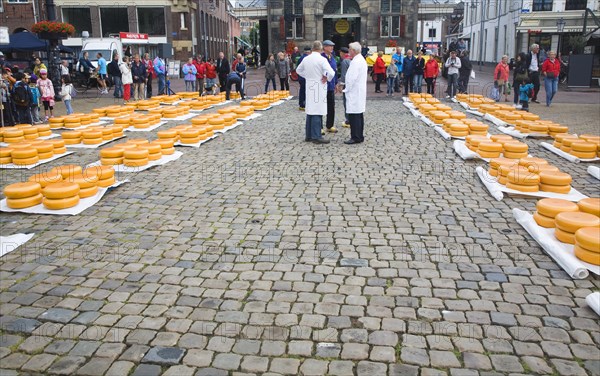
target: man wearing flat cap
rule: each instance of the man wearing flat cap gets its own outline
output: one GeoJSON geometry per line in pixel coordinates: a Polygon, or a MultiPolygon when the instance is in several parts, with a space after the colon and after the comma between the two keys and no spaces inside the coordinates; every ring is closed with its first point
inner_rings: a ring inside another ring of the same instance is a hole
{"type": "MultiPolygon", "coordinates": [[[[306,100],[306,81],[304,77],[300,76],[298,76],[298,80],[300,85],[299,96],[299,108],[300,112],[305,110],[306,100]]],[[[304,48],[304,52],[303,54],[298,60],[296,64],[296,69],[300,64],[304,58],[311,54],[311,48],[307,46],[307,47],[304,48]]]]}
{"type": "MultiPolygon", "coordinates": [[[[340,61],[341,69],[341,73],[338,85],[339,91],[343,91],[345,83],[346,74],[352,60],[350,59],[349,54],[349,49],[346,47],[340,48],[340,53],[341,63],[340,61]]],[[[348,128],[350,125],[348,117],[346,110],[346,96],[343,92],[343,102],[345,113],[345,119],[343,123],[342,121],[342,126],[348,128]]]]}
{"type": "MultiPolygon", "coordinates": [[[[327,132],[334,133],[338,130],[334,127],[335,109],[335,90],[337,82],[337,76],[327,83],[327,109],[326,126],[327,132]]],[[[325,40],[323,43],[323,51],[322,55],[328,62],[334,72],[337,72],[337,65],[334,52],[334,48],[335,44],[329,40],[325,40]]]]}

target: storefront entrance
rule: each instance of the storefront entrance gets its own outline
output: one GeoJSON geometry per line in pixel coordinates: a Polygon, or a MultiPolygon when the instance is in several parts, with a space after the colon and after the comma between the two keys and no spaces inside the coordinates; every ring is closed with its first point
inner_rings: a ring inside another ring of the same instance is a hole
{"type": "Polygon", "coordinates": [[[323,21],[323,37],[332,41],[336,44],[336,50],[342,47],[347,47],[350,42],[360,41],[360,31],[361,25],[360,8],[356,0],[329,0],[325,5],[323,11],[324,16],[323,21]]]}

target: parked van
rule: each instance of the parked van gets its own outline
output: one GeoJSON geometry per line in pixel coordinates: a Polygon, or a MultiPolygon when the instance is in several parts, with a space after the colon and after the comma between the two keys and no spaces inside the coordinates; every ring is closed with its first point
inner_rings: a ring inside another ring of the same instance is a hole
{"type": "MultiPolygon", "coordinates": [[[[97,53],[100,52],[105,60],[109,63],[113,60],[113,56],[118,53],[119,55],[119,63],[122,63],[123,46],[120,40],[115,38],[89,38],[84,44],[79,57],[81,58],[84,52],[88,52],[89,56],[88,57],[93,66],[97,68],[97,53]]],[[[79,61],[77,64],[77,69],[79,72],[79,61]]]]}

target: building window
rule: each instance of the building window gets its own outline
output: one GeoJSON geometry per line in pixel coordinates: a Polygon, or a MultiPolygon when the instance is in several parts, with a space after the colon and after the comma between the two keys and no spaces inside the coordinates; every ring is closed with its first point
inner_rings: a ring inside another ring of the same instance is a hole
{"type": "Polygon", "coordinates": [[[434,28],[430,28],[428,31],[428,37],[431,38],[436,38],[436,31],[438,31],[434,28]]]}
{"type": "Polygon", "coordinates": [[[104,37],[108,37],[112,34],[117,34],[120,32],[129,32],[129,21],[128,12],[127,8],[100,8],[101,21],[102,35],[104,37]]]}
{"type": "Polygon", "coordinates": [[[30,1],[28,0],[7,0],[7,3],[27,3],[30,1]]]}
{"type": "Polygon", "coordinates": [[[303,23],[303,0],[293,0],[289,1],[285,1],[284,15],[285,23],[285,30],[286,38],[291,39],[302,39],[303,37],[304,24],[303,23]]]}
{"type": "Polygon", "coordinates": [[[552,11],[553,1],[554,0],[533,0],[533,11],[552,11]]]}
{"type": "Polygon", "coordinates": [[[90,8],[62,8],[62,16],[63,22],[69,23],[73,25],[75,29],[75,37],[81,37],[82,31],[92,32],[92,28],[90,14],[90,8]]]}
{"type": "Polygon", "coordinates": [[[380,27],[381,33],[381,37],[396,37],[400,36],[400,31],[401,23],[399,14],[392,16],[381,16],[381,23],[380,27]]]}
{"type": "Polygon", "coordinates": [[[166,35],[165,24],[165,19],[164,8],[137,8],[138,16],[138,28],[140,33],[144,33],[153,36],[162,36],[166,35]]]}
{"type": "Polygon", "coordinates": [[[401,12],[401,0],[381,0],[380,5],[381,13],[397,12],[401,12]]]}
{"type": "Polygon", "coordinates": [[[180,13],[180,30],[187,30],[185,17],[185,13],[181,12],[183,13],[180,13]]]}
{"type": "Polygon", "coordinates": [[[325,4],[323,14],[360,14],[360,7],[356,0],[330,0],[325,4]]]}
{"type": "Polygon", "coordinates": [[[587,0],[566,0],[565,10],[585,10],[587,7],[587,0]]]}

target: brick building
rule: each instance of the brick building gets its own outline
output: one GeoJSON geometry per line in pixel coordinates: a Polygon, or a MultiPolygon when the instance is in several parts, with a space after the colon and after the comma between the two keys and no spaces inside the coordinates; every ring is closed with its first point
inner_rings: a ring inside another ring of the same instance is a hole
{"type": "Polygon", "coordinates": [[[28,29],[36,22],[47,19],[46,18],[45,0],[34,1],[12,0],[0,0],[0,26],[8,27],[9,33],[19,32],[24,29],[28,29]]]}

